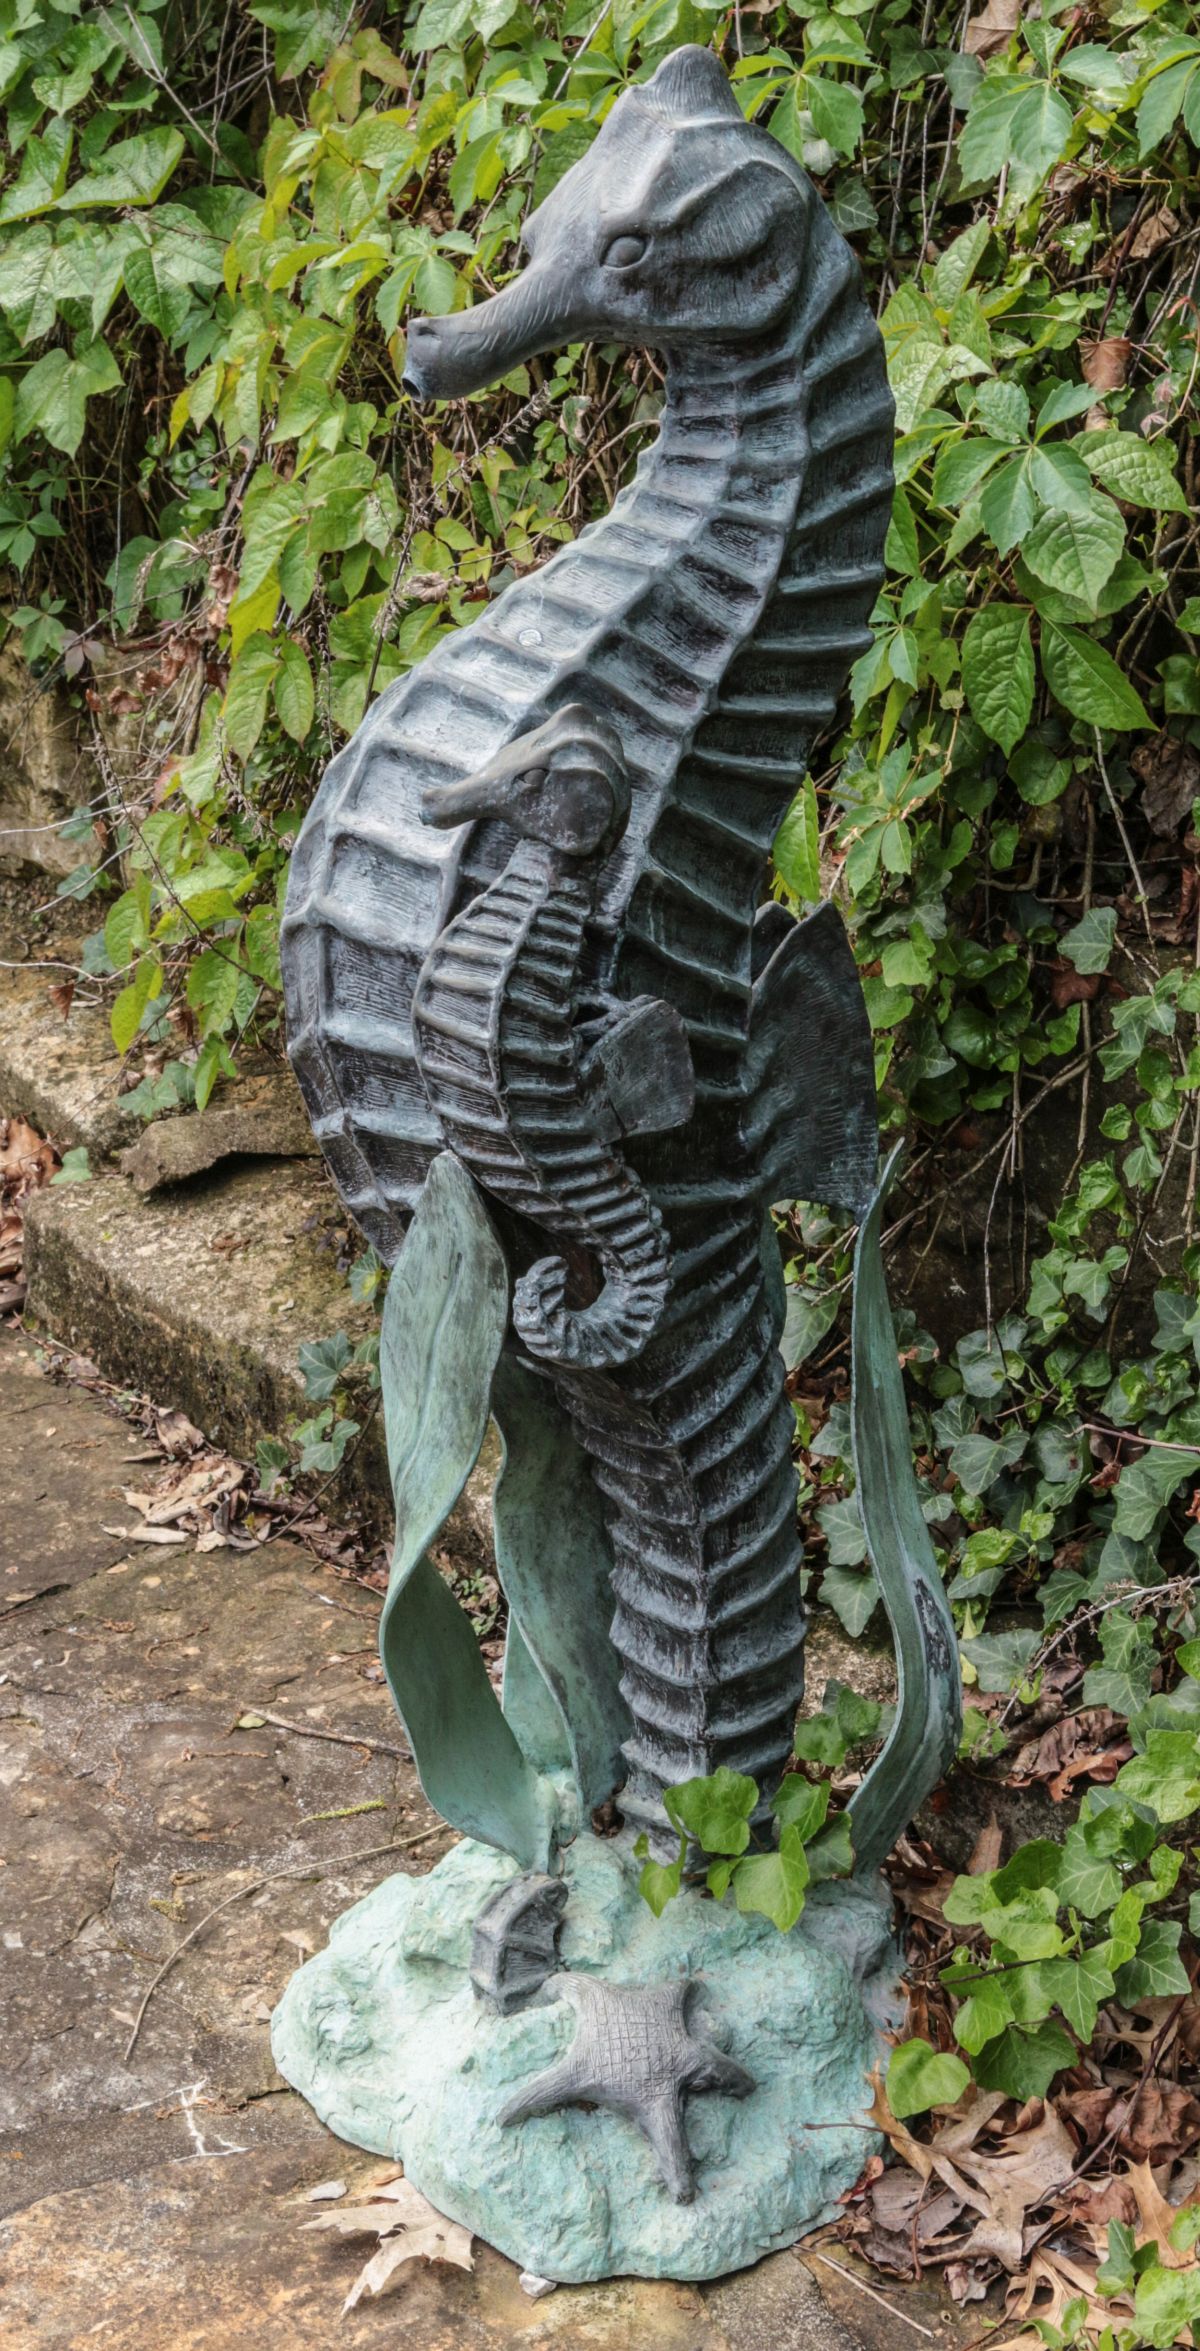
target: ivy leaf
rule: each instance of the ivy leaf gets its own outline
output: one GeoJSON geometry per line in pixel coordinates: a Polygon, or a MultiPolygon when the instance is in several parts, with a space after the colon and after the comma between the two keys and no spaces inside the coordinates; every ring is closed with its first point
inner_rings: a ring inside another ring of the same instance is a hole
{"type": "Polygon", "coordinates": [[[1065,1838],[1058,1890],[1062,1904],[1089,1918],[1100,1917],[1110,1911],[1120,1894],[1122,1883],[1120,1873],[1113,1862],[1092,1850],[1085,1827],[1075,1823],[1065,1838]]]}
{"type": "Polygon", "coordinates": [[[1028,1441],[1026,1434],[1018,1429],[1009,1432],[1002,1438],[989,1437],[985,1432],[971,1432],[954,1445],[949,1455],[949,1466],[965,1493],[974,1496],[984,1494],[1003,1471],[1020,1460],[1028,1441]]]}
{"type": "Polygon", "coordinates": [[[656,1918],[661,1916],[668,1902],[679,1894],[686,1851],[686,1839],[681,1836],[679,1851],[673,1863],[664,1864],[649,1856],[648,1838],[643,1834],[636,1840],[634,1851],[643,1864],[639,1877],[639,1891],[656,1918]]]}
{"type": "Polygon", "coordinates": [[[1115,938],[1117,919],[1116,908],[1089,908],[1076,924],[1059,938],[1058,944],[1060,952],[1082,974],[1089,975],[1105,971],[1110,960],[1115,938]]]}
{"type": "Polygon", "coordinates": [[[1161,1823],[1172,1823],[1190,1817],[1200,1806],[1200,1738],[1191,1732],[1156,1729],[1149,1733],[1144,1754],[1134,1756],[1119,1772],[1115,1784],[1122,1797],[1145,1805],[1161,1823]]]}
{"type": "Polygon", "coordinates": [[[1011,159],[1015,175],[1026,183],[1044,179],[1060,159],[1073,128],[1073,111],[1048,81],[1037,81],[1018,101],[1011,114],[1011,159]]]}
{"type": "Polygon", "coordinates": [[[758,1787],[753,1779],[723,1766],[713,1775],[694,1778],[666,1791],[667,1812],[675,1825],[696,1839],[708,1853],[736,1855],[744,1852],[750,1840],[749,1822],[758,1800],[758,1787]]]}
{"type": "Polygon", "coordinates": [[[839,153],[848,158],[854,155],[861,139],[864,115],[863,102],[858,92],[851,84],[820,77],[807,77],[805,84],[805,92],[815,132],[839,153]]]}
{"type": "Polygon", "coordinates": [[[72,127],[64,120],[51,120],[42,136],[32,135],[26,143],[18,177],[0,197],[0,224],[29,219],[49,209],[56,203],[65,185],[73,143],[72,127]]]}
{"type": "Polygon", "coordinates": [[[817,1513],[818,1521],[826,1538],[828,1565],[834,1568],[857,1567],[867,1558],[866,1539],[857,1497],[851,1495],[821,1506],[817,1513]]]}
{"type": "Polygon", "coordinates": [[[886,2080],[887,2100],[893,2116],[902,2121],[936,2106],[953,2105],[970,2083],[970,2072],[962,2060],[950,2052],[937,2052],[925,2039],[917,2038],[900,2044],[891,2053],[886,2080]]]}
{"type": "Polygon", "coordinates": [[[798,1773],[786,1773],[772,1800],[772,1808],[781,1826],[795,1828],[806,1845],[823,1826],[828,1813],[831,1791],[829,1782],[813,1783],[798,1773]]]}
{"type": "Polygon", "coordinates": [[[1038,1971],[1048,1994],[1061,2011],[1067,2023],[1083,2043],[1091,2042],[1100,2008],[1115,1992],[1114,1976],[1096,1951],[1085,1951],[1077,1958],[1064,1958],[1041,1963],[1038,1971]]]}
{"type": "Polygon", "coordinates": [[[1137,2277],[1134,2298],[1137,2339],[1157,2351],[1165,2351],[1182,2340],[1185,2327],[1194,2331],[1200,2321],[1200,2266],[1182,2270],[1151,2262],[1137,2277]]]}
{"type": "Polygon", "coordinates": [[[815,787],[811,777],[807,777],[783,821],[775,838],[772,854],[776,869],[791,895],[804,902],[813,904],[820,899],[819,820],[815,787]]]}
{"type": "Polygon", "coordinates": [[[815,1884],[851,1875],[854,1864],[851,1821],[848,1812],[841,1812],[806,1846],[810,1872],[810,1883],[815,1884]]]}
{"type": "MultiPolygon", "coordinates": [[[[970,1982],[970,1991],[957,2011],[954,2020],[955,2035],[961,2046],[975,2057],[1013,2021],[1012,1982],[1010,1974],[1006,1972],[992,1975],[980,1975],[970,1982]]],[[[947,1971],[954,1989],[953,1971],[947,1971]]]]}
{"type": "Polygon", "coordinates": [[[115,388],[122,378],[114,357],[104,344],[98,341],[80,347],[73,357],[61,346],[49,351],[20,378],[15,398],[14,431],[18,442],[36,426],[54,447],[73,457],[83,435],[88,397],[115,388]]]}
{"type": "Polygon", "coordinates": [[[1078,2053],[1073,2040],[1063,2027],[1049,2019],[1032,2030],[1013,2024],[976,2057],[975,2077],[982,2088],[999,2090],[1021,2101],[1045,2096],[1056,2074],[1076,2062],[1078,2053]]]}
{"type": "Polygon", "coordinates": [[[962,1643],[963,1653],[975,1669],[981,1689],[987,1693],[1008,1692],[1022,1684],[1039,1643],[1039,1635],[1033,1627],[1023,1627],[1007,1632],[986,1633],[962,1643]]]}
{"type": "Polygon", "coordinates": [[[1152,1918],[1143,1924],[1136,1954],[1116,1971],[1117,1998],[1127,2007],[1144,2000],[1186,1994],[1190,1991],[1190,1978],[1179,1956],[1179,1946],[1182,1930],[1180,1923],[1152,1918]]]}
{"type": "Polygon", "coordinates": [[[823,1603],[832,1607],[847,1632],[855,1639],[864,1631],[874,1612],[881,1596],[874,1575],[869,1571],[855,1572],[837,1568],[827,1568],[820,1591],[823,1603]]]}
{"type": "Polygon", "coordinates": [[[1022,607],[992,603],[976,613],[969,624],[963,640],[963,683],[973,714],[987,735],[1008,755],[1027,729],[1031,715],[1036,674],[1027,611],[1022,607]]]}
{"type": "Polygon", "coordinates": [[[803,1844],[797,1829],[784,1827],[777,1852],[747,1856],[737,1863],[733,1876],[734,1898],[739,1912],[765,1914],[783,1933],[792,1929],[802,1912],[810,1873],[803,1844]]]}
{"type": "Polygon", "coordinates": [[[1008,554],[1027,535],[1033,524],[1036,512],[1036,503],[1029,475],[1030,458],[1026,454],[1012,458],[992,474],[984,486],[980,502],[980,512],[983,523],[1000,555],[1008,554]]]}
{"type": "Polygon", "coordinates": [[[1079,451],[1090,472],[1121,501],[1155,510],[1188,513],[1186,496],[1174,473],[1170,443],[1145,441],[1137,434],[1120,431],[1104,430],[1083,437],[1079,451]]]}
{"type": "Polygon", "coordinates": [[[286,637],[279,644],[280,666],[273,680],[274,702],[281,725],[294,740],[303,743],[311,732],[314,715],[314,687],[308,660],[302,647],[294,638],[286,637]]]}
{"type": "Polygon", "coordinates": [[[266,632],[260,631],[248,639],[231,671],[226,691],[223,714],[227,739],[238,758],[248,759],[258,740],[265,721],[268,695],[278,660],[277,649],[266,632]]]}
{"type": "Polygon", "coordinates": [[[184,151],[185,141],[182,133],[169,127],[154,128],[108,146],[98,169],[81,177],[56,199],[59,211],[115,206],[122,207],[151,204],[157,199],[184,151]]]}
{"type": "Polygon", "coordinates": [[[1124,549],[1125,527],[1120,514],[1108,499],[1094,499],[1086,513],[1053,509],[1044,513],[1022,545],[1023,562],[1047,585],[1094,608],[1098,596],[1124,549]]]}
{"type": "Polygon", "coordinates": [[[1149,1537],[1156,1529],[1162,1509],[1186,1479],[1195,1477],[1197,1465],[1193,1457],[1162,1447],[1150,1447],[1142,1457],[1124,1468],[1117,1487],[1114,1525],[1117,1532],[1138,1541],[1149,1537]]]}
{"type": "Polygon", "coordinates": [[[1043,618],[1041,642],[1042,661],[1048,683],[1057,698],[1070,713],[1093,727],[1112,730],[1149,729],[1152,723],[1139,695],[1107,652],[1080,631],[1043,618]]]}

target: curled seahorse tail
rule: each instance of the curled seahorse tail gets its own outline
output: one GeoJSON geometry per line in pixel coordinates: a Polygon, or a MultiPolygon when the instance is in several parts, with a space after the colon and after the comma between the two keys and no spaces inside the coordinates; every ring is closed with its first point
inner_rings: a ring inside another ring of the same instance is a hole
{"type": "Polygon", "coordinates": [[[529,1350],[543,1360],[580,1369],[601,1370],[626,1362],[640,1354],[659,1323],[670,1285],[670,1251],[660,1216],[644,1196],[640,1197],[623,1169],[620,1205],[625,1229],[617,1241],[606,1240],[597,1251],[605,1282],[597,1298],[585,1308],[569,1309],[564,1305],[567,1267],[561,1256],[539,1260],[516,1284],[513,1305],[514,1325],[529,1350]]]}

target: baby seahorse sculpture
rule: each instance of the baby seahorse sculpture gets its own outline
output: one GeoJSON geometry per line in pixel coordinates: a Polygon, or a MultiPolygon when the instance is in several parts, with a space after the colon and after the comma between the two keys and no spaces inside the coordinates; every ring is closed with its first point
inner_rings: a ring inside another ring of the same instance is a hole
{"type": "Polygon", "coordinates": [[[515,1284],[512,1313],[516,1333],[534,1356],[595,1369],[627,1361],[640,1352],[660,1320],[668,1289],[669,1247],[663,1222],[639,1178],[613,1151],[610,1137],[635,1115],[644,1127],[665,1126],[691,1113],[693,1093],[686,1029],[667,1005],[617,1006],[587,1057],[579,1024],[578,979],[597,866],[615,848],[629,818],[630,796],[617,735],[583,706],[567,706],[529,737],[521,737],[476,776],[429,799],[429,821],[442,826],[499,815],[521,839],[499,879],[469,903],[438,937],[418,977],[412,1012],[421,1081],[451,1150],[497,1200],[595,1258],[605,1284],[594,1302],[575,1310],[564,1304],[569,1267],[561,1255],[537,1262],[515,1284]],[[638,1085],[631,1088],[629,1058],[640,1046],[638,1085]]]}
{"type": "MultiPolygon", "coordinates": [[[[715,2013],[723,1979],[703,1955],[716,1907],[694,1892],[670,1907],[646,1970],[643,2020],[631,2029],[637,1978],[588,1908],[605,1869],[636,1887],[635,1836],[674,1851],[663,1792],[726,1765],[759,1783],[758,1836],[770,1835],[769,1798],[791,1754],[806,1631],[773,1202],[800,1198],[845,1207],[859,1220],[853,1347],[856,1484],[871,1558],[896,1640],[901,1695],[889,1741],[850,1806],[857,1874],[827,1918],[867,1900],[880,1862],[955,1750],[960,1704],[953,1630],[914,1485],[896,1344],[882,1275],[872,1041],[851,951],[831,905],[799,922],[763,897],[769,849],[868,631],[892,500],[892,398],[853,258],[798,164],[742,113],[716,57],[688,47],[619,99],[590,148],[525,225],[525,270],[476,309],[410,324],[406,384],[421,399],[458,399],[550,349],[592,337],[660,352],[667,379],[659,437],[610,511],[388,689],[328,770],[296,844],[282,934],[290,1054],[342,1198],[392,1268],[380,1362],[398,1531],[381,1650],[429,1800],[469,1839],[427,1883],[498,1849],[489,1901],[516,1864],[531,1888],[489,1910],[473,2032],[539,2031],[578,1971],[618,1979],[623,1997],[572,1993],[587,2049],[535,2051],[516,2084],[505,2055],[489,2107],[472,2040],[473,2128],[491,2169],[468,2188],[475,2151],[419,2150],[414,2119],[368,2138],[423,2168],[442,2202],[539,2265],[505,2144],[536,2131],[557,2087],[642,2120],[676,2195],[691,2186],[682,2105],[687,2089],[738,2090],[749,2132],[792,2076],[790,2043],[772,2067],[696,2055],[676,1983],[702,1962],[715,2013]],[[504,1443],[494,1506],[497,1562],[510,1610],[502,1708],[457,1603],[427,1555],[480,1452],[490,1415],[504,1443]],[[560,1929],[529,1942],[547,1873],[571,1885],[560,1929]],[[623,1823],[612,1848],[586,1828],[595,1806],[623,1823]],[[645,2055],[670,2008],[668,2075],[645,2055]],[[526,1922],[506,1959],[507,1918],[526,1922]]],[[[785,2221],[725,2220],[709,2164],[709,2241],[555,2256],[562,2276],[635,2265],[700,2276],[749,2258],[785,2221]]],[[[830,2141],[823,2188],[794,2176],[777,2211],[811,2216],[838,2172],[830,2141]]],[[[835,2028],[851,2056],[868,2031],[860,2004],[835,2028]]],[[[392,2017],[426,1979],[401,1957],[392,2017]]],[[[798,2149],[790,2108],[770,2126],[798,2149]]],[[[442,1930],[409,1924],[420,1954],[442,1930]]]]}

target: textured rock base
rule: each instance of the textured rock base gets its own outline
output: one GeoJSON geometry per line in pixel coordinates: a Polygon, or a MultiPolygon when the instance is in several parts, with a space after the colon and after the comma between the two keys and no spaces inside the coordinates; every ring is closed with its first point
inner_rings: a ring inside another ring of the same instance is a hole
{"type": "Polygon", "coordinates": [[[750,2071],[758,2087],[744,2102],[706,2092],[689,2102],[688,2133],[698,2172],[695,2202],[675,2204],[659,2181],[649,2146],[633,2123],[607,2109],[566,2108],[504,2128],[493,2119],[508,2098],[562,2055],[576,2029],[573,2011],[560,1999],[501,2018],[476,1999],[467,1974],[473,1920],[486,1897],[516,1872],[511,1860],[468,1840],[451,1851],[427,1878],[393,1877],[336,1922],[329,1947],[294,1976],[272,2020],[278,2067],[341,2138],[397,2159],[434,2204],[532,2272],[567,2283],[627,2274],[699,2281],[744,2267],[826,2219],[879,2143],[864,2119],[885,2025],[895,2019],[898,1962],[883,1885],[821,1887],[792,1934],[694,1893],[680,1896],[657,1921],[637,1892],[638,1863],[622,1845],[584,1835],[564,1855],[570,1891],[560,1945],[561,1965],[627,1985],[692,1974],[703,1984],[694,2022],[750,2071]]]}

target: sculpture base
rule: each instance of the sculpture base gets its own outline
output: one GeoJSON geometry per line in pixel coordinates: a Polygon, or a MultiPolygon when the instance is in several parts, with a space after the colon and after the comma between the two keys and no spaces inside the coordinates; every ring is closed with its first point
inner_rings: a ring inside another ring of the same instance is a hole
{"type": "Polygon", "coordinates": [[[883,2054],[885,2026],[896,2023],[899,1958],[882,1881],[814,1888],[799,1926],[784,1936],[768,1921],[687,1890],[656,1920],[638,1892],[638,1865],[626,1843],[581,1835],[564,1853],[569,1893],[560,1941],[560,1967],[625,1985],[698,1977],[697,2025],[752,2074],[756,2087],[743,2101],[714,2092],[691,2097],[685,2120],[697,2176],[694,2202],[676,2203],[661,2182],[650,2145],[631,2118],[605,2107],[564,2107],[505,2127],[495,2119],[506,2102],[565,2053],[578,2026],[574,2007],[559,1997],[502,2017],[477,1997],[468,1976],[473,1924],[483,1902],[517,1872],[509,1858],[470,1840],[457,1845],[427,1877],[392,1877],[337,1921],[329,1947],[294,1976],[272,2020],[273,2050],[281,2071],[341,2138],[397,2160],[434,2205],[534,2273],[566,2283],[626,2274],[698,2281],[744,2267],[827,2219],[880,2142],[866,2121],[869,2074],[883,2054]]]}

